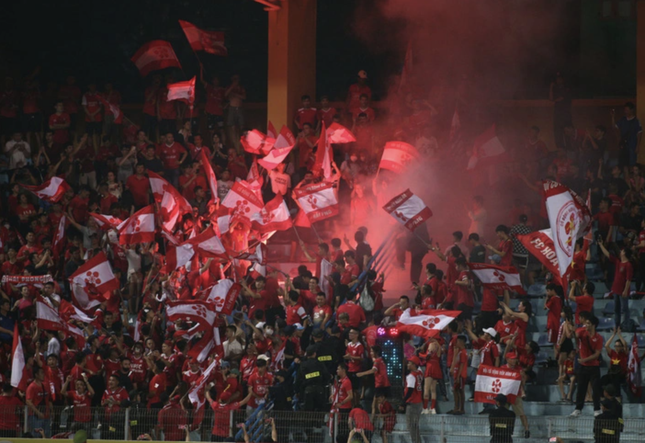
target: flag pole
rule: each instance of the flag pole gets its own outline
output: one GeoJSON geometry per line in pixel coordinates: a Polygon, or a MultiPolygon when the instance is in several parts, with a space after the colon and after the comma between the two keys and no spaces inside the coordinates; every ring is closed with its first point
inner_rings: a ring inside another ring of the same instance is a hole
{"type": "Polygon", "coordinates": [[[299,235],[299,234],[295,225],[295,224],[292,223],[292,227],[294,231],[299,242],[301,242],[302,241],[300,236],[299,235]]]}
{"type": "Polygon", "coordinates": [[[322,244],[322,239],[316,229],[314,225],[314,222],[311,222],[311,227],[317,238],[320,244],[321,242],[322,244]]]}

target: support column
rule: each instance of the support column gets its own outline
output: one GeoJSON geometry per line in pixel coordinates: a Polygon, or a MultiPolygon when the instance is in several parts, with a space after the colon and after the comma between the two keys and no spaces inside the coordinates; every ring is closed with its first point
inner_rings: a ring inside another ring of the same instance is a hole
{"type": "Polygon", "coordinates": [[[275,126],[278,131],[283,124],[291,127],[294,114],[300,104],[300,95],[309,94],[315,102],[316,60],[316,10],[317,0],[282,0],[280,11],[268,11],[269,28],[268,45],[268,86],[267,117],[275,126]]]}
{"type": "MultiPolygon", "coordinates": [[[[637,110],[637,116],[642,125],[645,121],[645,0],[638,0],[636,5],[637,9],[637,30],[636,43],[637,71],[636,75],[637,87],[637,100],[636,104],[637,110]]],[[[643,147],[645,143],[641,142],[640,146],[638,146],[638,160],[640,164],[645,163],[645,151],[643,147]]]]}

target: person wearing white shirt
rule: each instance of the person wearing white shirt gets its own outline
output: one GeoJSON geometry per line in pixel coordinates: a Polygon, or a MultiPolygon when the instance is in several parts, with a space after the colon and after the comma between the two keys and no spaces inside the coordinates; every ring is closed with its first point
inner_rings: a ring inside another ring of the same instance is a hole
{"type": "Polygon", "coordinates": [[[55,331],[47,331],[48,342],[46,356],[55,355],[58,357],[60,357],[61,348],[55,331]]]}
{"type": "Polygon", "coordinates": [[[20,132],[13,133],[12,139],[5,144],[4,151],[9,158],[9,169],[18,169],[27,166],[28,160],[31,156],[31,149],[29,143],[23,140],[20,132]]]}

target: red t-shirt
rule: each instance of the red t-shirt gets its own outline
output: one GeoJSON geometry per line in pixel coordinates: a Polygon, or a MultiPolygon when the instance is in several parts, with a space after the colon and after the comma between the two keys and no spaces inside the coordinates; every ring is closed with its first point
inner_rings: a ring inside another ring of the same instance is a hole
{"type": "Polygon", "coordinates": [[[347,285],[354,280],[360,275],[360,267],[356,263],[352,265],[348,264],[346,267],[344,272],[341,277],[341,284],[347,285]]]}
{"type": "Polygon", "coordinates": [[[79,108],[78,106],[81,96],[81,91],[79,87],[74,85],[64,85],[59,88],[59,97],[63,99],[64,109],[66,113],[73,114],[77,113],[79,108]]]}
{"type": "Polygon", "coordinates": [[[491,366],[495,366],[495,361],[498,356],[499,358],[499,349],[496,343],[492,340],[485,342],[480,339],[481,351],[480,353],[481,357],[481,363],[485,365],[491,366]]]}
{"type": "Polygon", "coordinates": [[[587,250],[582,250],[574,254],[572,261],[570,274],[569,279],[571,281],[575,280],[578,281],[585,281],[585,269],[587,250]]]}
{"type": "Polygon", "coordinates": [[[315,130],[317,117],[317,112],[316,108],[301,108],[296,111],[295,120],[299,129],[302,129],[303,125],[307,123],[315,130]]]}
{"type": "Polygon", "coordinates": [[[248,314],[249,318],[254,318],[254,314],[259,308],[266,313],[267,307],[268,295],[265,289],[259,292],[261,298],[255,298],[251,297],[250,300],[249,310],[248,314]]]}
{"type": "Polygon", "coordinates": [[[133,382],[137,383],[141,383],[145,380],[147,372],[147,364],[142,356],[138,358],[133,355],[130,355],[131,369],[131,378],[133,382]]]}
{"type": "Polygon", "coordinates": [[[613,256],[610,256],[610,260],[615,266],[614,280],[613,282],[611,291],[613,294],[622,295],[624,291],[627,281],[633,281],[633,265],[629,262],[622,262],[617,258],[613,256]]]}
{"type": "Polygon", "coordinates": [[[320,307],[316,305],[313,309],[313,323],[316,324],[321,323],[327,315],[331,316],[332,312],[332,311],[331,307],[327,305],[322,305],[324,306],[320,307]]]}
{"type": "Polygon", "coordinates": [[[334,384],[334,402],[333,407],[346,409],[351,407],[351,402],[343,403],[348,397],[350,392],[352,391],[352,386],[351,382],[347,376],[342,379],[334,384]]]}
{"type": "Polygon", "coordinates": [[[593,216],[593,220],[598,221],[598,230],[603,234],[603,238],[607,234],[611,226],[615,226],[615,219],[614,215],[610,212],[599,212],[593,216]]]}
{"type": "Polygon", "coordinates": [[[500,260],[499,266],[510,266],[512,263],[512,254],[513,246],[512,242],[509,238],[508,240],[504,240],[499,243],[498,250],[502,252],[506,254],[500,260]]]}
{"type": "Polygon", "coordinates": [[[157,154],[162,160],[165,169],[171,170],[172,169],[178,169],[180,165],[180,160],[182,156],[186,151],[182,145],[175,141],[172,145],[169,146],[165,143],[159,146],[157,150],[157,154]]]}
{"type": "MultiPolygon", "coordinates": [[[[258,395],[262,397],[266,395],[273,383],[273,376],[269,373],[265,373],[264,375],[260,375],[257,371],[249,377],[248,381],[248,385],[254,394],[258,395]]],[[[250,407],[254,408],[258,407],[260,399],[252,396],[248,404],[250,407]]]]}
{"type": "Polygon", "coordinates": [[[226,405],[222,404],[218,401],[211,402],[211,407],[214,412],[214,422],[212,432],[212,434],[220,437],[228,437],[230,432],[230,412],[228,411],[239,409],[239,402],[234,402],[226,405]]]}
{"type": "MultiPolygon", "coordinates": [[[[49,405],[50,397],[50,393],[48,387],[45,383],[40,383],[40,384],[34,381],[27,387],[26,394],[26,399],[31,401],[35,407],[41,406],[45,406],[49,405]]],[[[46,418],[50,416],[47,408],[44,412],[46,418]]],[[[30,408],[29,415],[34,415],[30,408]]]]}
{"type": "Polygon", "coordinates": [[[363,113],[367,115],[368,121],[371,121],[370,122],[375,120],[375,113],[373,109],[369,107],[365,108],[357,107],[352,110],[352,116],[355,121],[361,113],[363,113]]]}
{"type": "Polygon", "coordinates": [[[355,408],[350,411],[349,418],[353,420],[355,425],[355,429],[372,431],[374,430],[374,426],[370,418],[370,415],[364,410],[359,408],[355,408]]]}
{"type": "MultiPolygon", "coordinates": [[[[361,342],[352,343],[354,342],[349,342],[346,348],[346,354],[352,357],[363,357],[364,353],[364,347],[361,342]]],[[[362,364],[362,360],[356,360],[352,359],[347,361],[348,372],[353,373],[360,372],[362,364]]]]}
{"type": "MultiPolygon", "coordinates": [[[[578,328],[577,331],[579,352],[580,358],[584,359],[590,356],[596,352],[602,350],[604,340],[602,336],[596,333],[592,336],[590,336],[585,328],[578,328]]],[[[584,366],[599,366],[600,363],[598,359],[594,359],[580,364],[584,366]]]]}
{"type": "Polygon", "coordinates": [[[186,184],[194,175],[187,176],[183,173],[179,178],[179,185],[182,190],[182,194],[188,201],[192,201],[195,197],[195,193],[194,191],[195,187],[199,186],[206,190],[208,189],[208,185],[205,178],[198,174],[190,184],[186,185],[186,184]]]}
{"type": "Polygon", "coordinates": [[[184,441],[186,436],[184,427],[188,424],[188,417],[187,412],[180,407],[178,403],[169,403],[162,408],[158,415],[158,424],[164,433],[164,441],[184,441]]]}
{"type": "Polygon", "coordinates": [[[374,373],[375,383],[375,388],[384,387],[389,387],[390,383],[387,374],[387,370],[384,362],[382,358],[376,358],[373,362],[373,368],[376,372],[374,373]]]}
{"type": "Polygon", "coordinates": [[[575,318],[576,324],[580,324],[581,322],[578,315],[582,312],[592,312],[594,303],[594,297],[586,295],[582,295],[575,298],[576,306],[575,318]]]}
{"type": "Polygon", "coordinates": [[[16,396],[6,396],[2,395],[0,398],[0,430],[17,431],[20,429],[20,410],[24,408],[22,403],[16,396]]]}
{"type": "Polygon", "coordinates": [[[151,86],[145,89],[144,95],[144,99],[143,112],[144,114],[156,117],[157,115],[156,104],[157,98],[156,93],[157,87],[151,86]]]}
{"type": "Polygon", "coordinates": [[[406,376],[406,380],[405,395],[407,398],[409,390],[413,390],[412,394],[407,399],[406,403],[411,404],[417,404],[422,402],[422,396],[424,380],[424,376],[422,372],[417,369],[416,371],[412,371],[406,376]]]}
{"type": "Polygon", "coordinates": [[[326,127],[328,128],[333,122],[333,117],[338,113],[336,109],[332,107],[326,110],[320,108],[317,112],[317,120],[320,121],[324,122],[326,127]]]}
{"type": "Polygon", "coordinates": [[[467,378],[468,360],[467,351],[464,349],[460,349],[457,357],[457,361],[455,365],[455,375],[459,376],[462,378],[467,378]],[[460,369],[459,368],[461,364],[461,375],[456,372],[460,369]]]}
{"type": "Polygon", "coordinates": [[[619,366],[623,375],[627,374],[628,366],[628,360],[629,356],[628,352],[618,353],[613,349],[609,351],[609,362],[610,366],[619,366]]]}
{"type": "Polygon", "coordinates": [[[135,205],[140,206],[146,206],[149,200],[150,182],[148,178],[143,174],[140,178],[136,173],[127,178],[126,184],[126,188],[130,190],[132,194],[135,205]]]}
{"type": "Polygon", "coordinates": [[[80,224],[86,223],[88,216],[88,212],[89,198],[80,198],[77,194],[70,202],[68,207],[71,211],[75,221],[80,224]]]}
{"type": "MultiPolygon", "coordinates": [[[[456,296],[457,306],[463,304],[470,307],[474,307],[474,301],[472,292],[470,290],[469,286],[459,285],[455,285],[456,291],[456,296]]],[[[469,278],[469,271],[461,271],[457,279],[457,280],[462,281],[467,281],[469,278]]]]}
{"type": "Polygon", "coordinates": [[[562,299],[557,295],[547,299],[545,306],[548,310],[547,319],[547,329],[556,331],[559,329],[562,306],[562,299]]]}
{"type": "Polygon", "coordinates": [[[347,301],[337,309],[337,316],[340,316],[340,314],[346,312],[349,316],[349,320],[348,324],[352,327],[358,327],[361,323],[366,321],[365,313],[362,307],[351,301],[347,301]]]}
{"type": "Polygon", "coordinates": [[[105,407],[105,414],[107,418],[113,413],[119,411],[121,408],[121,402],[130,399],[127,392],[123,387],[119,387],[114,390],[106,389],[102,397],[102,402],[110,400],[110,399],[114,401],[113,405],[110,407],[106,402],[105,407]]]}
{"type": "Polygon", "coordinates": [[[490,288],[484,287],[483,290],[481,312],[492,312],[498,310],[498,291],[490,288]]]}
{"type": "Polygon", "coordinates": [[[40,112],[40,108],[38,104],[38,101],[40,97],[40,94],[38,90],[27,90],[23,92],[23,114],[31,114],[40,112]]]}
{"type": "Polygon", "coordinates": [[[368,85],[361,85],[357,83],[351,85],[348,92],[349,101],[348,105],[348,109],[351,111],[356,108],[360,106],[360,95],[365,94],[371,99],[372,92],[368,85]]]}
{"type": "Polygon", "coordinates": [[[223,109],[222,104],[224,100],[224,95],[225,91],[223,87],[215,87],[209,84],[205,87],[206,91],[206,99],[205,112],[212,115],[221,116],[223,115],[223,109]]]}
{"type": "Polygon", "coordinates": [[[500,340],[504,339],[504,338],[509,336],[515,332],[516,326],[513,321],[506,323],[500,319],[496,324],[494,328],[500,336],[500,340]]]}
{"type": "Polygon", "coordinates": [[[92,93],[88,92],[83,95],[81,104],[86,108],[89,113],[93,113],[99,110],[93,117],[85,113],[85,122],[102,122],[102,115],[100,111],[101,107],[100,97],[98,92],[92,93]]]}
{"type": "Polygon", "coordinates": [[[305,319],[307,315],[304,309],[299,303],[295,305],[291,305],[286,307],[286,321],[287,325],[293,325],[297,323],[302,323],[304,319],[305,319]]]}
{"type": "Polygon", "coordinates": [[[158,103],[159,115],[161,119],[168,120],[175,120],[177,117],[177,109],[176,111],[175,101],[168,101],[167,98],[168,88],[164,87],[160,88],[157,99],[158,103]]]}
{"type": "Polygon", "coordinates": [[[152,378],[149,384],[149,394],[155,393],[148,399],[148,408],[153,404],[160,402],[160,395],[165,391],[166,387],[166,378],[165,374],[161,373],[162,374],[155,374],[152,378]]]}
{"type": "Polygon", "coordinates": [[[91,404],[92,398],[87,391],[82,395],[75,391],[71,391],[66,394],[72,401],[74,408],[74,422],[82,422],[86,423],[91,421],[92,414],[91,413],[91,404]]]}

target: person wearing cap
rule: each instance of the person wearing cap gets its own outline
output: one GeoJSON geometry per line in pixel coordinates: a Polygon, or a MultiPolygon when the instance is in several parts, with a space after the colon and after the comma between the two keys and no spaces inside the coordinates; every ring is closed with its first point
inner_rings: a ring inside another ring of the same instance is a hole
{"type": "Polygon", "coordinates": [[[595,416],[593,429],[595,441],[597,443],[618,443],[620,440],[620,435],[622,431],[622,427],[621,420],[615,410],[613,410],[614,405],[612,401],[608,399],[605,399],[600,402],[601,410],[600,414],[595,416]]]}
{"type": "Polygon", "coordinates": [[[326,411],[325,387],[329,382],[331,377],[324,362],[317,360],[317,349],[316,345],[311,345],[306,349],[304,361],[299,366],[296,378],[295,385],[296,392],[298,392],[300,401],[304,404],[303,409],[306,411],[326,411]]]}
{"type": "Polygon", "coordinates": [[[357,75],[357,82],[351,85],[348,92],[346,102],[346,108],[347,112],[351,114],[353,110],[357,109],[360,105],[360,96],[364,94],[371,100],[372,92],[370,88],[366,83],[368,76],[366,70],[360,70],[357,75]]]}
{"type": "Polygon", "coordinates": [[[512,443],[513,441],[512,437],[514,430],[516,413],[507,409],[508,400],[504,394],[498,394],[495,398],[495,404],[497,408],[492,411],[489,415],[490,432],[491,438],[490,443],[512,443]]]}
{"type": "Polygon", "coordinates": [[[413,443],[422,443],[419,427],[419,422],[423,406],[422,402],[424,377],[422,372],[418,369],[421,365],[420,357],[414,356],[408,359],[407,364],[408,373],[406,377],[406,382],[403,403],[405,404],[400,406],[400,411],[405,411],[408,430],[413,443]]]}
{"type": "MultiPolygon", "coordinates": [[[[524,438],[530,438],[529,424],[523,408],[523,401],[521,395],[516,395],[515,401],[512,405],[512,410],[521,420],[524,430],[524,438]]],[[[521,369],[518,365],[519,356],[516,352],[507,350],[505,357],[507,363],[501,366],[501,369],[520,371],[521,369]]],[[[520,393],[523,389],[523,385],[527,379],[522,373],[522,387],[520,393]]]]}

